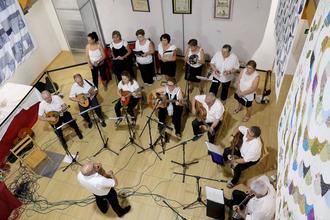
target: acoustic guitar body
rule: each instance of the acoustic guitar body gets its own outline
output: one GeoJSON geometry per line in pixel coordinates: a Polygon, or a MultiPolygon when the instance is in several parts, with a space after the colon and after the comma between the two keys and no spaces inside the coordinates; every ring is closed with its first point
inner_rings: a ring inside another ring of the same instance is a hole
{"type": "Polygon", "coordinates": [[[50,121],[48,122],[52,125],[56,125],[58,123],[59,119],[60,116],[58,112],[54,111],[51,111],[46,113],[46,117],[54,117],[55,119],[54,121],[50,121]]]}
{"type": "Polygon", "coordinates": [[[199,121],[205,121],[207,116],[207,112],[203,105],[198,101],[196,100],[195,102],[196,116],[199,121]]]}
{"type": "Polygon", "coordinates": [[[120,102],[121,100],[121,105],[125,107],[128,106],[129,102],[130,102],[131,94],[129,91],[121,91],[121,97],[120,102]]]}
{"type": "Polygon", "coordinates": [[[85,94],[80,94],[75,97],[79,100],[78,101],[79,105],[85,108],[87,108],[89,105],[89,100],[86,96],[85,94]]]}

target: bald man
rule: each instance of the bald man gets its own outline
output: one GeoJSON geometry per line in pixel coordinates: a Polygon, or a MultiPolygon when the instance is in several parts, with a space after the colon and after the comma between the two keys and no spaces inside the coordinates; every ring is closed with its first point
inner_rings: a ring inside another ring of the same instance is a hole
{"type": "Polygon", "coordinates": [[[213,93],[209,93],[206,95],[196,95],[192,101],[192,112],[195,116],[196,114],[196,101],[200,102],[205,109],[206,111],[206,120],[202,121],[196,118],[196,119],[192,121],[192,125],[194,134],[196,137],[203,132],[201,128],[202,125],[207,125],[208,138],[210,143],[214,143],[215,141],[215,136],[216,132],[220,126],[224,111],[224,107],[222,103],[221,103],[219,99],[217,99],[213,93]]]}
{"type": "Polygon", "coordinates": [[[275,190],[273,186],[271,185],[267,176],[264,175],[251,182],[249,189],[246,193],[235,189],[232,193],[232,197],[231,201],[225,198],[225,204],[234,210],[239,215],[239,219],[252,220],[272,220],[274,216],[275,212],[275,207],[276,199],[275,190]],[[247,199],[245,203],[240,206],[237,206],[249,195],[254,195],[254,197],[250,196],[251,198],[247,199]],[[246,207],[244,210],[244,205],[246,207]]]}
{"type": "Polygon", "coordinates": [[[124,216],[132,208],[129,206],[122,208],[119,204],[116,191],[113,187],[117,186],[118,182],[112,170],[105,172],[100,163],[95,163],[89,162],[81,167],[81,169],[77,176],[78,180],[82,186],[88,190],[89,192],[93,193],[96,198],[96,203],[98,207],[102,213],[106,213],[109,207],[108,202],[109,202],[112,208],[116,214],[120,217],[124,216]]]}
{"type": "MultiPolygon", "coordinates": [[[[41,95],[43,100],[40,102],[39,107],[38,113],[39,117],[39,120],[50,122],[55,120],[55,118],[53,117],[47,117],[46,113],[54,111],[59,113],[60,117],[59,116],[59,121],[54,125],[53,126],[55,132],[64,148],[67,149],[67,145],[66,140],[65,140],[63,135],[62,128],[58,129],[55,128],[57,128],[64,123],[68,122],[68,121],[72,120],[72,115],[68,110],[67,112],[67,107],[63,100],[57,95],[51,95],[49,91],[45,90],[41,93],[41,95]]],[[[73,121],[68,124],[75,130],[75,131],[80,140],[81,139],[84,138],[83,137],[80,131],[76,122],[74,121],[73,121]]]]}

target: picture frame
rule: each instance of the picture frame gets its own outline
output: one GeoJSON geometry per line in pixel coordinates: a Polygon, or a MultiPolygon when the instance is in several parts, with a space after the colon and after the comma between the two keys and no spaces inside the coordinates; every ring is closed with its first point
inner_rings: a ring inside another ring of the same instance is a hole
{"type": "Polygon", "coordinates": [[[234,0],[214,0],[214,18],[229,19],[231,18],[232,5],[232,1],[234,0]]]}
{"type": "Polygon", "coordinates": [[[131,0],[132,10],[135,12],[150,12],[150,9],[149,0],[131,0]]]}
{"type": "Polygon", "coordinates": [[[192,12],[192,0],[172,0],[172,6],[173,14],[191,14],[192,12]]]}

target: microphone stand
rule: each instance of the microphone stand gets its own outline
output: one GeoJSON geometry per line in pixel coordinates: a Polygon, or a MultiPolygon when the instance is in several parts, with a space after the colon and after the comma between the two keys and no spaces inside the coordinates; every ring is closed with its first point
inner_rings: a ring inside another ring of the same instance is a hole
{"type": "MultiPolygon", "coordinates": [[[[77,158],[79,154],[78,150],[75,156],[73,156],[69,150],[68,149],[68,148],[63,146],[63,148],[66,153],[66,155],[68,155],[70,157],[71,161],[62,171],[64,172],[70,167],[76,164],[80,165],[81,166],[83,165],[81,164],[77,161],[77,158]]],[[[53,128],[56,130],[58,130],[62,128],[64,126],[76,120],[74,119],[72,119],[68,121],[57,127],[55,127],[55,124],[53,128]]]]}
{"type": "Polygon", "coordinates": [[[80,115],[84,114],[85,113],[89,113],[87,112],[91,111],[93,120],[94,120],[96,126],[98,131],[99,135],[101,138],[103,145],[93,156],[94,157],[101,153],[104,150],[108,150],[112,152],[118,156],[119,154],[108,147],[108,137],[105,139],[103,136],[98,123],[99,123],[97,119],[96,118],[94,110],[97,108],[100,108],[100,105],[96,105],[98,106],[91,107],[80,113],[80,115]]]}
{"type": "Polygon", "coordinates": [[[191,165],[198,163],[197,159],[190,162],[186,163],[185,154],[185,146],[188,142],[197,140],[195,135],[193,138],[183,141],[178,144],[167,149],[165,150],[167,151],[175,148],[182,145],[182,163],[175,161],[171,160],[172,163],[182,166],[183,170],[183,178],[182,182],[184,183],[185,181],[186,169],[191,165]]]}
{"type": "Polygon", "coordinates": [[[131,117],[129,114],[128,116],[127,107],[123,107],[123,111],[125,116],[124,117],[126,120],[128,126],[129,134],[129,142],[123,146],[120,150],[121,151],[127,147],[128,146],[132,144],[135,145],[143,150],[144,150],[144,148],[135,142],[135,132],[133,130],[133,126],[131,122],[130,121],[129,117],[131,117]]]}
{"type": "Polygon", "coordinates": [[[213,181],[225,183],[228,181],[224,180],[218,180],[205,177],[198,176],[186,174],[174,172],[174,174],[182,175],[186,175],[187,176],[196,178],[196,186],[198,194],[196,200],[182,208],[185,209],[186,209],[196,204],[201,204],[205,206],[206,206],[206,204],[202,199],[201,194],[202,190],[200,184],[200,179],[212,180],[213,181]]]}
{"type": "Polygon", "coordinates": [[[183,220],[188,220],[186,218],[181,215],[171,206],[164,200],[163,199],[163,203],[168,207],[175,213],[176,213],[177,217],[178,216],[183,220]]]}
{"type": "Polygon", "coordinates": [[[162,143],[162,152],[165,152],[164,147],[164,140],[163,142],[164,137],[163,133],[164,133],[166,128],[172,130],[174,129],[170,127],[165,124],[154,119],[149,116],[145,116],[148,118],[148,123],[149,143],[149,147],[142,150],[137,153],[139,154],[146,151],[147,150],[151,149],[157,156],[161,161],[162,159],[159,155],[154,149],[160,140],[162,143]],[[154,143],[152,140],[151,127],[150,122],[151,120],[162,126],[161,132],[160,133],[158,137],[155,141],[154,143]]]}
{"type": "Polygon", "coordinates": [[[157,108],[161,101],[162,100],[158,99],[155,106],[149,116],[148,119],[145,124],[139,136],[140,137],[141,137],[144,131],[148,124],[150,127],[150,120],[152,117],[157,108]]]}

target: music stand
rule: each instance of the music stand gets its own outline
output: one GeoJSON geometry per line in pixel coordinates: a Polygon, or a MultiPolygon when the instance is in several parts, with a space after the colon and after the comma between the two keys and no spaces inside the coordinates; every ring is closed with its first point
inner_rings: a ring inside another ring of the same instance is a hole
{"type": "Polygon", "coordinates": [[[125,116],[124,117],[126,120],[128,126],[129,134],[129,139],[128,143],[127,143],[119,150],[121,151],[127,147],[128,146],[132,144],[142,149],[143,150],[145,149],[137,143],[136,144],[135,137],[135,132],[132,130],[134,129],[132,123],[130,122],[130,118],[134,118],[133,117],[129,115],[127,111],[127,107],[123,107],[123,112],[125,116]]]}
{"type": "Polygon", "coordinates": [[[202,190],[199,182],[201,178],[202,179],[211,180],[213,181],[225,183],[228,181],[226,180],[218,180],[205,177],[198,176],[186,174],[174,172],[174,174],[183,175],[196,178],[196,186],[198,194],[196,200],[182,208],[185,209],[186,209],[196,204],[201,204],[205,206],[206,206],[206,204],[202,199],[201,194],[202,190]]]}
{"type": "Polygon", "coordinates": [[[186,218],[181,215],[171,206],[164,200],[163,199],[163,203],[168,207],[175,213],[177,213],[175,214],[183,220],[188,220],[186,218]]]}
{"type": "Polygon", "coordinates": [[[97,119],[96,118],[94,110],[97,108],[100,108],[100,105],[96,105],[98,106],[91,107],[81,112],[80,115],[82,115],[86,113],[90,112],[92,113],[92,117],[94,121],[98,131],[99,135],[101,138],[103,145],[93,156],[94,157],[96,156],[104,150],[108,150],[112,152],[118,156],[119,154],[108,147],[108,137],[105,139],[103,136],[98,123],[99,123],[97,119]]]}
{"type": "MultiPolygon", "coordinates": [[[[81,164],[77,161],[77,158],[79,154],[78,150],[75,156],[73,156],[69,150],[68,149],[68,148],[63,146],[64,151],[65,149],[66,155],[68,155],[70,157],[71,161],[62,171],[65,172],[69,167],[74,165],[77,164],[81,166],[83,165],[81,164]]],[[[55,127],[55,124],[53,128],[56,130],[62,129],[62,127],[76,120],[74,119],[69,120],[68,122],[62,123],[63,124],[57,127],[55,127]]]]}
{"type": "MultiPolygon", "coordinates": [[[[182,182],[184,183],[185,182],[185,178],[186,170],[190,165],[198,163],[198,161],[194,160],[190,162],[186,163],[185,154],[185,146],[188,142],[197,140],[196,136],[193,137],[193,138],[180,142],[180,143],[165,150],[166,151],[173,149],[182,145],[182,163],[175,161],[171,160],[171,162],[176,164],[182,166],[183,170],[183,178],[182,182]]],[[[204,135],[202,134],[198,135],[200,136],[204,135]]]]}
{"type": "Polygon", "coordinates": [[[174,129],[168,126],[164,123],[157,121],[159,120],[154,119],[149,116],[145,116],[148,118],[147,122],[149,134],[149,147],[142,150],[137,153],[139,154],[146,151],[150,149],[151,150],[155,153],[160,160],[162,160],[162,159],[159,155],[155,150],[155,146],[157,146],[158,142],[161,141],[162,147],[162,152],[165,153],[164,146],[164,137],[165,129],[167,128],[171,130],[173,130],[174,129]],[[157,124],[161,126],[161,130],[159,135],[155,141],[154,143],[152,139],[151,128],[151,121],[153,121],[157,123],[157,124]]]}

